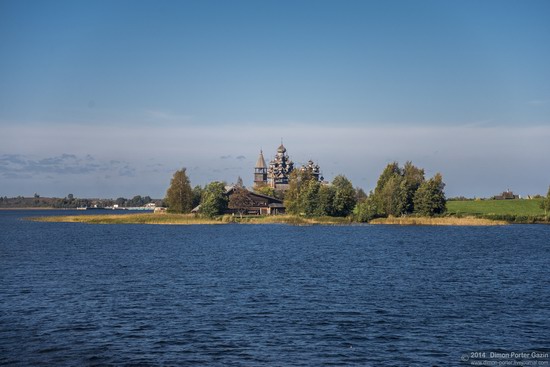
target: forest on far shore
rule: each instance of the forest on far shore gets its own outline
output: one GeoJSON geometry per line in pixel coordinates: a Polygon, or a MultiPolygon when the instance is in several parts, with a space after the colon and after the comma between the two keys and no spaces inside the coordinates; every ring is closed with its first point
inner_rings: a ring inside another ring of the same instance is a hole
{"type": "Polygon", "coordinates": [[[0,196],[0,208],[8,209],[13,208],[48,208],[71,209],[82,207],[86,207],[91,208],[95,207],[100,208],[110,207],[117,205],[120,207],[140,207],[152,202],[160,206],[163,200],[157,199],[153,199],[148,196],[143,196],[137,195],[130,199],[121,197],[114,199],[76,198],[72,193],[63,198],[42,197],[37,193],[32,197],[26,197],[20,196],[8,198],[0,196]]]}

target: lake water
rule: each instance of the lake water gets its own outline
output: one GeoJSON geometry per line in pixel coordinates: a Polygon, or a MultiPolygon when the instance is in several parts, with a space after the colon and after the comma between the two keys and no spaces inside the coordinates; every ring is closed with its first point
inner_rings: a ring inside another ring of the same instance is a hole
{"type": "Polygon", "coordinates": [[[0,365],[201,365],[238,366],[273,365],[443,366],[467,364],[461,360],[475,352],[550,352],[550,226],[520,225],[497,227],[295,226],[277,225],[165,226],[125,225],[98,225],[26,222],[20,219],[26,215],[60,214],[55,212],[0,211],[0,365]]]}

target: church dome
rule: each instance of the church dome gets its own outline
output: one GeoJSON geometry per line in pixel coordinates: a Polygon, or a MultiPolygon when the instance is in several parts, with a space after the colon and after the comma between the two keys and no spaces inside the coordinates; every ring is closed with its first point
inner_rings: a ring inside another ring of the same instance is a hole
{"type": "Polygon", "coordinates": [[[278,150],[277,148],[278,153],[285,153],[286,151],[286,149],[282,143],[278,148],[278,150]]]}

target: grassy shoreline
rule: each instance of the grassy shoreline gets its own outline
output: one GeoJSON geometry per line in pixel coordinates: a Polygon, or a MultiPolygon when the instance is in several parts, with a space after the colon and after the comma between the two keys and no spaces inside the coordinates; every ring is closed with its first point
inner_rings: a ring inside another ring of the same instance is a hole
{"type": "MultiPolygon", "coordinates": [[[[160,225],[202,225],[239,224],[282,224],[303,226],[316,225],[353,225],[362,224],[353,221],[349,218],[323,217],[309,218],[291,215],[242,217],[226,215],[213,218],[202,217],[191,214],[159,214],[146,213],[142,214],[110,214],[88,215],[53,216],[34,217],[26,218],[31,221],[45,222],[83,223],[94,224],[137,224],[160,225]]],[[[440,226],[444,225],[461,226],[478,226],[501,225],[510,224],[506,221],[472,217],[459,218],[455,217],[405,217],[391,218],[380,218],[372,220],[369,224],[400,225],[417,225],[440,226]]]]}
{"type": "MultiPolygon", "coordinates": [[[[444,216],[436,217],[421,217],[413,216],[381,218],[374,219],[368,224],[399,225],[449,226],[482,226],[516,224],[550,224],[540,206],[541,200],[487,200],[465,201],[448,201],[447,206],[447,212],[444,216]]],[[[212,218],[197,216],[193,214],[179,214],[163,213],[159,214],[147,213],[109,214],[82,214],[78,215],[33,217],[27,219],[32,221],[101,224],[137,224],[194,225],[227,224],[231,223],[244,224],[281,224],[305,226],[312,225],[342,225],[361,224],[350,218],[324,217],[306,217],[291,215],[265,216],[242,216],[225,215],[212,218]]],[[[21,208],[18,210],[27,210],[31,208],[21,208]]],[[[36,210],[46,208],[32,208],[36,210]]]]}
{"type": "Polygon", "coordinates": [[[31,217],[26,220],[41,222],[53,222],[76,223],[101,224],[148,224],[153,225],[157,224],[164,225],[215,225],[236,223],[239,224],[278,224],[301,225],[336,225],[351,224],[350,218],[319,217],[309,218],[289,215],[242,217],[227,215],[211,218],[203,217],[192,214],[161,214],[145,213],[143,214],[109,214],[87,215],[53,216],[31,217]]]}
{"type": "Polygon", "coordinates": [[[168,225],[173,224],[183,225],[200,224],[223,224],[223,222],[215,219],[201,218],[187,214],[163,214],[141,213],[139,214],[103,214],[91,215],[85,214],[79,215],[57,216],[29,217],[27,220],[39,222],[52,222],[75,223],[102,224],[164,224],[168,225]]]}
{"type": "Polygon", "coordinates": [[[391,217],[387,218],[378,218],[371,221],[370,224],[381,225],[394,225],[417,226],[492,226],[507,225],[511,223],[501,220],[494,220],[482,218],[470,217],[396,217],[391,217]]]}

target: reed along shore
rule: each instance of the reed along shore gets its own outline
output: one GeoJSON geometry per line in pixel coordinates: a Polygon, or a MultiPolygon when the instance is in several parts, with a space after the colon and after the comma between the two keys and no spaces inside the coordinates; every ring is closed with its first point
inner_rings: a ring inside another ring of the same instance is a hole
{"type": "MultiPolygon", "coordinates": [[[[328,217],[306,217],[290,215],[264,216],[247,216],[240,218],[239,216],[227,215],[211,218],[199,216],[192,214],[163,214],[141,213],[139,214],[112,214],[90,215],[50,216],[35,217],[27,218],[32,221],[49,222],[103,224],[139,224],[188,225],[201,225],[237,223],[244,224],[278,224],[301,225],[341,225],[360,224],[348,218],[328,217]]],[[[369,224],[402,225],[419,225],[440,226],[444,225],[457,226],[484,226],[509,224],[505,221],[501,221],[470,217],[463,218],[451,217],[403,217],[380,218],[372,220],[369,224]]]]}

